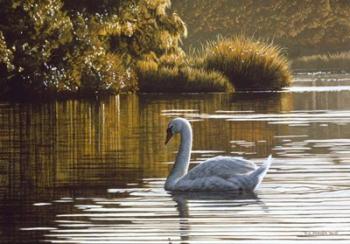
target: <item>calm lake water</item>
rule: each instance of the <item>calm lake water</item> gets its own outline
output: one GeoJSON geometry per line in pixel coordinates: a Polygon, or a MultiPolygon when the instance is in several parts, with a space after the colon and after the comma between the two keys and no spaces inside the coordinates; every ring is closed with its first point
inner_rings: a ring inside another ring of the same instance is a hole
{"type": "Polygon", "coordinates": [[[64,101],[41,104],[0,104],[0,243],[132,243],[250,243],[350,243],[350,74],[296,74],[294,85],[281,93],[267,93],[164,95],[123,95],[96,102],[80,101],[64,101]],[[165,131],[169,120],[175,116],[182,116],[192,121],[194,136],[192,165],[212,156],[225,155],[244,157],[260,164],[270,153],[274,158],[271,168],[256,195],[212,194],[172,194],[163,190],[163,184],[174,159],[179,141],[178,137],[168,145],[164,147],[165,131]]]}

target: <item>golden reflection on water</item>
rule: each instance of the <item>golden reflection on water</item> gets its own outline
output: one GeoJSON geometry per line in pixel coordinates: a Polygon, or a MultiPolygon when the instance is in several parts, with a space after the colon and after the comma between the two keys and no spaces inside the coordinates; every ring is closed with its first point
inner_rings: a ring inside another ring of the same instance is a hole
{"type": "MultiPolygon", "coordinates": [[[[270,234],[276,238],[286,236],[291,240],[313,238],[304,234],[311,223],[311,230],[339,231],[336,222],[350,224],[348,191],[350,162],[350,128],[349,91],[329,91],[302,93],[287,91],[275,94],[206,94],[168,95],[157,94],[121,95],[98,101],[61,101],[39,104],[0,104],[0,192],[2,200],[0,204],[0,242],[17,243],[42,240],[53,242],[60,240],[64,243],[115,243],[132,243],[137,240],[146,243],[167,243],[168,238],[175,243],[202,243],[204,239],[212,243],[229,243],[233,240],[247,241],[256,234],[256,240],[262,240],[270,234]],[[179,141],[178,137],[168,145],[164,145],[165,133],[169,120],[176,116],[183,116],[192,121],[194,136],[192,160],[193,164],[212,156],[221,155],[243,156],[258,162],[271,153],[275,160],[258,196],[219,196],[187,194],[168,194],[161,187],[174,159],[179,141]],[[340,199],[341,205],[333,199],[340,199]],[[291,232],[285,232],[289,227],[291,232]]],[[[348,229],[341,224],[345,237],[337,233],[335,239],[347,238],[348,229]]],[[[307,80],[296,85],[309,85],[307,80]]]]}
{"type": "MultiPolygon", "coordinates": [[[[123,95],[109,98],[99,102],[77,101],[62,101],[46,104],[33,104],[5,105],[1,106],[1,138],[2,152],[1,159],[3,172],[1,181],[2,185],[14,189],[22,184],[37,187],[47,187],[71,185],[107,185],[114,182],[123,183],[137,181],[145,177],[166,177],[168,170],[168,165],[158,163],[173,161],[178,140],[167,147],[164,146],[164,135],[169,119],[177,114],[167,114],[162,111],[181,109],[189,109],[203,113],[213,113],[230,101],[229,95],[203,95],[176,97],[170,99],[165,96],[129,95],[123,95]]],[[[236,149],[231,149],[230,141],[235,140],[257,141],[264,140],[269,143],[273,141],[274,131],[265,123],[248,122],[228,123],[224,120],[206,121],[194,122],[194,150],[218,150],[228,154],[236,149]],[[210,140],[219,136],[220,140],[210,140]]],[[[271,103],[261,104],[260,110],[277,112],[289,107],[285,101],[288,94],[281,94],[283,98],[279,104],[271,103]]],[[[259,155],[264,156],[270,151],[271,145],[260,148],[259,155]]],[[[252,109],[241,104],[229,108],[236,111],[252,109]]],[[[257,149],[252,147],[251,151],[257,149]]]]}

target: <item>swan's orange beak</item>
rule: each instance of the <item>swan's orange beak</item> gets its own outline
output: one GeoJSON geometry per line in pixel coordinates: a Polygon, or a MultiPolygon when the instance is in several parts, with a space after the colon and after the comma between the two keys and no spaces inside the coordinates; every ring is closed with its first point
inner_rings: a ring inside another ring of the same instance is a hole
{"type": "Polygon", "coordinates": [[[167,144],[172,137],[173,135],[170,128],[168,128],[167,131],[166,139],[165,142],[165,146],[167,144]]]}

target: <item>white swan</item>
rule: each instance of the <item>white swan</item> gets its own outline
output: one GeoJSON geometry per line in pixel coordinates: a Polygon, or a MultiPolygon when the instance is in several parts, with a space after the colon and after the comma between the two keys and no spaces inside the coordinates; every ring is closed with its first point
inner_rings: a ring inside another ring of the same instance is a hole
{"type": "Polygon", "coordinates": [[[174,166],[166,180],[164,188],[171,191],[253,191],[257,189],[263,178],[268,170],[271,163],[272,156],[270,155],[263,165],[258,167],[252,162],[238,158],[223,156],[219,156],[209,159],[193,168],[188,173],[188,170],[192,145],[192,129],[188,120],[181,118],[174,118],[169,124],[167,130],[166,145],[174,134],[180,133],[181,137],[181,142],[174,166]]]}

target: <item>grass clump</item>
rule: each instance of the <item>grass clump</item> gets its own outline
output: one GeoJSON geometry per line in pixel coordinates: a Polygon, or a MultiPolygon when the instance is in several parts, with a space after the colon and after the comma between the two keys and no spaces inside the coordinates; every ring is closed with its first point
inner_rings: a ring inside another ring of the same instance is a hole
{"type": "Polygon", "coordinates": [[[194,68],[187,66],[160,66],[156,63],[151,61],[143,61],[138,63],[137,73],[139,80],[139,90],[142,92],[165,92],[169,93],[182,92],[188,92],[192,93],[203,92],[233,92],[233,87],[227,78],[219,72],[213,71],[209,71],[199,68],[194,68]]]}
{"type": "Polygon", "coordinates": [[[295,70],[313,70],[326,71],[330,70],[341,71],[350,71],[350,51],[338,53],[331,54],[327,54],[307,56],[301,57],[294,60],[293,60],[292,64],[292,68],[295,70]]]}
{"type": "Polygon", "coordinates": [[[286,57],[282,54],[281,49],[271,44],[267,44],[263,42],[257,41],[241,36],[236,36],[236,37],[224,39],[219,39],[216,41],[207,43],[194,61],[195,66],[201,66],[205,69],[218,71],[226,75],[234,86],[236,90],[246,91],[249,90],[279,90],[283,87],[289,85],[291,81],[291,75],[286,57]]]}

